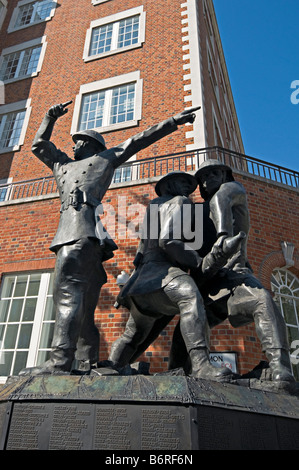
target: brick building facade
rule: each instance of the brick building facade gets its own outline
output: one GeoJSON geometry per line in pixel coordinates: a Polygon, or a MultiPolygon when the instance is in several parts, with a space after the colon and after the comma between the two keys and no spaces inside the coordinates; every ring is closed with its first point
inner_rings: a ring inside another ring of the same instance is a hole
{"type": "MultiPolygon", "coordinates": [[[[299,339],[299,327],[297,310],[299,286],[298,186],[298,173],[244,156],[244,150],[215,15],[212,0],[128,0],[124,2],[113,0],[52,1],[0,0],[0,214],[2,233],[0,244],[1,299],[0,304],[0,321],[2,348],[0,376],[4,377],[45,359],[50,346],[53,322],[51,283],[56,256],[48,250],[58,224],[60,202],[50,170],[32,155],[31,147],[34,136],[45,113],[54,104],[73,99],[69,112],[57,122],[52,138],[57,147],[72,155],[72,134],[80,129],[92,128],[101,131],[109,148],[190,106],[201,106],[194,124],[184,126],[135,156],[130,163],[115,172],[114,180],[103,201],[108,229],[115,227],[115,240],[119,247],[114,258],[104,264],[109,280],[102,290],[96,313],[96,321],[101,334],[100,359],[106,359],[112,342],[122,333],[128,317],[128,311],[113,307],[119,288],[115,280],[122,271],[130,273],[138,241],[136,233],[146,206],[155,195],[155,182],[164,174],[178,168],[193,172],[206,157],[220,157],[233,166],[235,178],[244,184],[248,194],[251,222],[249,245],[249,259],[256,274],[267,288],[273,290],[288,319],[291,340],[299,339]]],[[[243,373],[255,366],[263,358],[253,325],[233,330],[226,321],[211,333],[211,347],[219,353],[234,352],[238,371],[243,373]]],[[[151,362],[151,371],[166,370],[174,320],[141,359],[151,362]]],[[[192,196],[195,202],[202,201],[197,190],[192,196]]]]}

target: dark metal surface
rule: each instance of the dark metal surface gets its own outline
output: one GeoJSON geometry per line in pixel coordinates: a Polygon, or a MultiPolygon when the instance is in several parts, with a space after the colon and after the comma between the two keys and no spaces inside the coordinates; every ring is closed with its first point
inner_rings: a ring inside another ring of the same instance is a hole
{"type": "Polygon", "coordinates": [[[299,450],[299,424],[298,420],[291,420],[268,415],[260,415],[249,413],[241,413],[237,411],[231,410],[229,412],[222,409],[210,407],[201,407],[197,409],[198,413],[197,417],[198,425],[198,450],[299,450]]]}
{"type": "Polygon", "coordinates": [[[130,450],[134,449],[147,450],[157,450],[166,449],[170,450],[191,449],[190,418],[189,409],[184,407],[122,404],[112,404],[60,403],[15,403],[6,448],[8,450],[130,450]]]}
{"type": "Polygon", "coordinates": [[[63,400],[74,401],[125,402],[170,403],[184,405],[200,405],[286,417],[299,420],[299,394],[293,395],[286,393],[278,393],[230,384],[219,383],[205,380],[201,380],[183,376],[166,375],[151,376],[104,376],[100,377],[80,376],[40,376],[28,378],[18,378],[3,386],[0,392],[0,401],[63,400]]]}

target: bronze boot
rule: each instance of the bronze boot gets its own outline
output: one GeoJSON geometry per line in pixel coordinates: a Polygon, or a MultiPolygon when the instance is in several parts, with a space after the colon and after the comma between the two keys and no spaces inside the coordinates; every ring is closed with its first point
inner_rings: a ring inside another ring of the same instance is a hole
{"type": "Polygon", "coordinates": [[[202,379],[220,382],[228,382],[235,376],[227,367],[221,368],[217,368],[211,365],[209,358],[209,353],[207,348],[195,348],[197,349],[192,349],[189,353],[191,361],[192,370],[190,375],[200,379],[202,379]]]}

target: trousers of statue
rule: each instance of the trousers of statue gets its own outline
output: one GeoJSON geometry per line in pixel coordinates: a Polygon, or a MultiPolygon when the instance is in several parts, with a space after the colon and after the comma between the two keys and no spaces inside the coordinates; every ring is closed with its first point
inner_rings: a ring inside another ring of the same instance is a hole
{"type": "Polygon", "coordinates": [[[264,352],[270,349],[289,349],[286,326],[283,317],[269,292],[261,286],[252,287],[243,284],[234,288],[227,302],[228,317],[231,324],[235,327],[241,326],[247,323],[254,321],[257,335],[261,343],[264,352]]]}
{"type": "Polygon", "coordinates": [[[55,269],[53,298],[56,311],[56,319],[52,347],[52,351],[61,352],[71,360],[75,359],[93,362],[97,362],[99,351],[99,332],[94,322],[94,313],[99,297],[101,286],[105,283],[107,278],[101,262],[101,247],[96,239],[85,238],[68,245],[63,245],[57,252],[55,269]]]}
{"type": "MultiPolygon", "coordinates": [[[[202,349],[208,347],[208,329],[205,311],[202,298],[193,279],[184,273],[183,275],[175,278],[162,289],[158,291],[138,296],[132,296],[132,307],[124,334],[117,340],[113,343],[109,359],[119,366],[123,366],[132,362],[137,358],[136,351],[141,355],[149,344],[146,340],[158,324],[159,320],[163,317],[168,316],[170,321],[176,314],[180,315],[180,328],[181,334],[188,352],[194,349],[202,349]]],[[[158,327],[155,332],[156,338],[163,328],[158,327]]],[[[162,325],[166,326],[167,322],[162,325]]]]}

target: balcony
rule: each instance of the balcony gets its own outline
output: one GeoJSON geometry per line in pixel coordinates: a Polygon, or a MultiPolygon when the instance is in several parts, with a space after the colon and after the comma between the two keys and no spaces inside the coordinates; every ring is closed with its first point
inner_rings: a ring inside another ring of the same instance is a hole
{"type": "MultiPolygon", "coordinates": [[[[150,179],[162,176],[169,172],[179,170],[181,171],[192,172],[196,171],[201,163],[208,159],[217,159],[231,167],[234,172],[241,173],[250,176],[254,176],[292,188],[299,188],[299,172],[276,165],[251,157],[219,147],[211,147],[193,151],[166,155],[138,160],[126,164],[118,168],[115,172],[111,187],[129,182],[142,183],[150,179]]],[[[46,196],[53,196],[57,195],[57,189],[56,182],[53,176],[0,185],[0,205],[6,204],[12,201],[17,201],[29,198],[42,198],[46,196]]]]}

